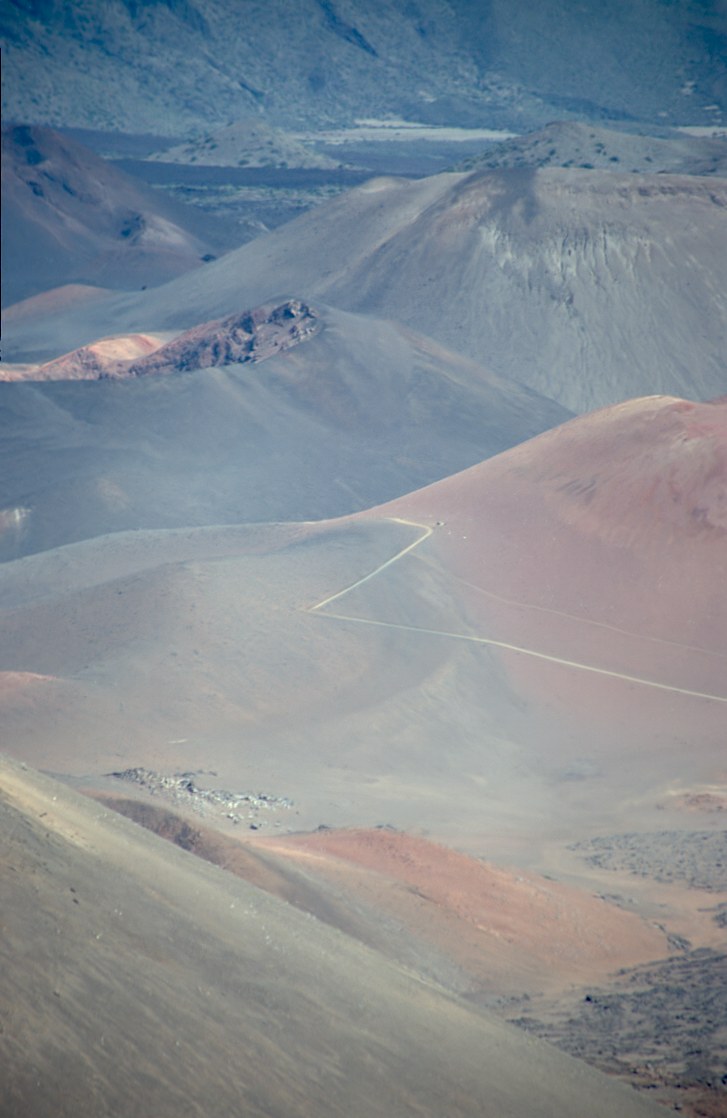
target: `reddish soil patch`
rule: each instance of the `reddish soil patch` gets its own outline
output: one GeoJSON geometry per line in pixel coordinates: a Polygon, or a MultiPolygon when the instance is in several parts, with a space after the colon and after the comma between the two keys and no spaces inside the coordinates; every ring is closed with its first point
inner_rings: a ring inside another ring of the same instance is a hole
{"type": "Polygon", "coordinates": [[[54,677],[31,672],[17,671],[0,671],[0,704],[20,698],[31,688],[38,684],[54,681],[54,677]]]}
{"type": "Polygon", "coordinates": [[[610,631],[668,643],[702,656],[699,672],[707,676],[710,655],[727,656],[727,602],[723,592],[727,579],[727,404],[698,405],[662,396],[627,402],[575,420],[462,473],[376,511],[418,519],[445,522],[432,540],[437,553],[470,589],[473,606],[490,593],[505,607],[515,603],[524,616],[521,631],[551,631],[560,615],[570,644],[570,618],[602,627],[597,637],[608,645],[610,631]]]}
{"type": "Polygon", "coordinates": [[[657,928],[593,895],[530,873],[510,872],[420,838],[387,829],[324,830],[284,839],[255,839],[254,845],[283,859],[294,859],[310,873],[333,880],[408,926],[408,932],[446,953],[490,990],[503,991],[523,988],[525,981],[531,990],[588,980],[588,976],[605,975],[619,967],[667,955],[666,939],[657,928]]]}
{"type": "Polygon", "coordinates": [[[101,376],[112,375],[119,365],[123,366],[135,360],[143,359],[156,351],[164,342],[164,337],[147,334],[130,334],[115,337],[105,338],[61,356],[36,368],[35,372],[26,379],[44,380],[59,379],[96,379],[101,376]]]}
{"type": "Polygon", "coordinates": [[[517,692],[561,714],[607,728],[622,715],[630,748],[645,729],[651,739],[684,737],[713,743],[722,737],[726,705],[700,695],[727,697],[727,404],[696,404],[664,396],[631,401],[576,419],[455,476],[375,510],[376,515],[396,516],[437,527],[419,555],[434,560],[457,581],[464,615],[458,631],[540,653],[545,659],[503,649],[501,656],[517,692]],[[583,666],[577,669],[553,662],[549,657],[583,666]]]}

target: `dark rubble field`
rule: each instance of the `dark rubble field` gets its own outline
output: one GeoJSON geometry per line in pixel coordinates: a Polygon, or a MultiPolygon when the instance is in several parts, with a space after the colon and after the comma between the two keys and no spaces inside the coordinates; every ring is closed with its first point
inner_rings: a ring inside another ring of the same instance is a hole
{"type": "Polygon", "coordinates": [[[717,831],[671,831],[617,834],[602,836],[570,846],[591,864],[604,869],[626,871],[644,877],[650,877],[663,883],[684,882],[692,887],[713,891],[727,890],[727,830],[717,831]]]}
{"type": "Polygon", "coordinates": [[[566,999],[533,1005],[533,1015],[512,1019],[515,1024],[608,1073],[629,1082],[671,1108],[699,1118],[719,1118],[727,1113],[727,954],[702,949],[622,972],[611,988],[581,992],[566,999]]]}

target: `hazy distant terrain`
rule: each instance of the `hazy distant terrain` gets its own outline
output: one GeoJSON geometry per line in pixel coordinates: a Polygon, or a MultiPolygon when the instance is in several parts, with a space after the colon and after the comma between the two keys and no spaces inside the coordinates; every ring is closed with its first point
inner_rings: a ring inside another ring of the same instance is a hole
{"type": "Polygon", "coordinates": [[[82,283],[128,289],[157,284],[214,257],[222,230],[202,214],[175,204],[133,180],[79,144],[46,128],[15,127],[3,131],[2,187],[3,191],[3,302],[4,306],[63,283],[82,283]]]}
{"type": "Polygon", "coordinates": [[[579,412],[637,394],[665,393],[706,400],[727,392],[727,221],[727,190],[721,179],[667,175],[639,176],[573,169],[521,167],[456,175],[444,174],[412,182],[382,177],[344,194],[197,271],[153,291],[96,302],[73,314],[8,321],[4,332],[9,360],[41,361],[112,332],[182,329],[286,293],[397,321],[579,412]]]}
{"type": "MultiPolygon", "coordinates": [[[[438,479],[570,418],[569,411],[523,386],[499,379],[482,367],[392,323],[322,307],[314,313],[318,332],[292,349],[247,364],[207,369],[204,354],[220,344],[214,332],[196,358],[193,343],[173,377],[150,374],[123,380],[0,385],[1,473],[0,508],[6,510],[5,531],[0,530],[0,553],[5,559],[86,537],[127,529],[328,517],[363,509],[438,479]],[[28,509],[13,522],[12,509],[28,509]]],[[[71,356],[47,375],[76,377],[79,371],[71,356]]],[[[155,352],[135,363],[155,360],[155,352]]]]}
{"type": "MultiPolygon", "coordinates": [[[[258,836],[328,827],[388,825],[499,861],[572,881],[575,891],[490,870],[402,836],[287,838],[269,849],[251,879],[382,952],[515,1015],[560,1013],[556,977],[605,984],[609,950],[629,966],[691,943],[716,949],[723,933],[711,914],[727,896],[717,879],[708,900],[691,901],[686,884],[652,885],[618,860],[622,838],[641,831],[647,851],[655,832],[694,830],[694,810],[712,846],[719,845],[719,812],[709,815],[720,781],[725,704],[724,679],[724,406],[650,399],[580,418],[462,473],[369,513],[334,521],[118,533],[25,557],[0,568],[2,720],[18,754],[36,766],[73,775],[86,787],[110,789],[106,774],[139,765],[168,774],[192,773],[200,786],[266,794],[291,801],[290,809],[254,820],[258,836]],[[558,936],[559,973],[549,965],[548,1004],[521,1009],[525,995],[542,986],[532,970],[553,946],[543,931],[553,919],[576,929],[573,941],[558,936]],[[595,865],[562,845],[578,839],[611,856],[595,865]],[[387,887],[364,870],[390,877],[387,887]],[[699,791],[712,790],[700,811],[699,791]]],[[[667,1100],[712,1097],[691,1078],[683,1096],[671,1071],[664,1081],[667,1100]]],[[[246,830],[212,807],[202,819],[238,840],[246,830]]],[[[679,1013],[680,992],[655,986],[661,1013],[679,1013]]],[[[205,853],[189,808],[179,842],[205,853]]],[[[103,927],[103,936],[123,961],[123,938],[103,927]]],[[[213,862],[237,864],[232,852],[220,847],[213,862]]],[[[651,1034],[641,1024],[638,1051],[648,1052],[651,1034]]],[[[593,1059],[599,1033],[578,1048],[593,1059]]],[[[124,1031],[131,1004],[113,1016],[124,1031]]],[[[146,821],[174,838],[174,824],[146,821]]],[[[576,1034],[551,1033],[568,1047],[576,1034]]],[[[138,384],[174,385],[168,376],[138,384]]]]}
{"type": "Polygon", "coordinates": [[[164,162],[197,164],[217,166],[260,166],[333,168],[337,166],[334,160],[316,153],[281,130],[272,128],[260,119],[248,118],[184,144],[176,145],[153,154],[150,158],[164,162]]]}
{"type": "MultiPolygon", "coordinates": [[[[387,822],[426,826],[469,843],[486,828],[505,847],[517,832],[526,846],[555,829],[570,840],[632,829],[635,810],[641,826],[656,831],[680,809],[658,807],[671,783],[688,773],[689,787],[718,780],[725,711],[724,673],[726,620],[721,592],[727,572],[722,509],[724,406],[657,400],[640,401],[576,420],[378,510],[320,522],[120,532],[23,557],[0,567],[5,634],[3,718],[27,760],[54,771],[82,774],[139,765],[164,771],[211,768],[228,788],[252,782],[296,801],[302,825],[387,822]],[[668,540],[673,561],[661,562],[668,540]]],[[[65,482],[40,525],[61,534],[64,488],[72,510],[83,507],[82,491],[65,482]]],[[[87,515],[100,523],[101,486],[87,515]]],[[[108,483],[106,499],[122,501],[123,490],[108,483]]]]}
{"type": "Polygon", "coordinates": [[[667,137],[658,137],[613,130],[582,122],[559,122],[548,125],[542,130],[503,142],[463,161],[458,170],[490,169],[521,166],[542,167],[549,166],[574,167],[589,170],[596,168],[620,172],[648,174],[665,173],[726,176],[727,172],[727,135],[711,136],[696,136],[674,133],[667,137]]]}
{"type": "Polygon", "coordinates": [[[305,0],[292,6],[283,0],[247,0],[243,7],[229,0],[145,2],[117,0],[99,7],[93,0],[80,0],[71,11],[59,0],[47,0],[34,11],[8,5],[3,18],[6,75],[5,116],[11,120],[182,135],[261,111],[273,124],[344,122],[360,117],[391,115],[435,123],[500,126],[523,130],[565,116],[706,124],[718,122],[726,107],[725,12],[718,0],[665,5],[651,0],[636,6],[626,0],[588,6],[572,0],[488,0],[419,1],[411,6],[383,0],[363,6],[337,0],[305,0]]]}
{"type": "Polygon", "coordinates": [[[269,1118],[645,1118],[678,1110],[690,1118],[725,1118],[727,721],[727,16],[722,0],[516,0],[269,0],[15,0],[3,7],[3,361],[0,373],[0,1112],[14,1118],[162,1118],[248,1115],[269,1118]]]}

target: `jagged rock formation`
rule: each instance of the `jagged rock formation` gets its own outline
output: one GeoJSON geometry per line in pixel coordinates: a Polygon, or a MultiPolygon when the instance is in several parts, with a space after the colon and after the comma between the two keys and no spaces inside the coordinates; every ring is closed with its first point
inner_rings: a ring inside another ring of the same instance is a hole
{"type": "Polygon", "coordinates": [[[320,327],[318,315],[306,304],[294,298],[277,305],[268,304],[195,327],[144,356],[121,359],[107,355],[101,342],[82,347],[40,367],[36,375],[37,379],[97,379],[139,377],[261,361],[286,350],[313,336],[320,327]]]}

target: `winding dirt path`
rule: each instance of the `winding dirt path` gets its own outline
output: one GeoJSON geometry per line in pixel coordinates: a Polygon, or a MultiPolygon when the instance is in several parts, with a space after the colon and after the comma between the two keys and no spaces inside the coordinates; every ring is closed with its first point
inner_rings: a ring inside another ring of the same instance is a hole
{"type": "MultiPolygon", "coordinates": [[[[581,671],[588,672],[633,683],[638,685],[715,702],[727,704],[727,696],[698,691],[666,684],[653,680],[614,671],[544,653],[533,649],[486,637],[427,628],[347,615],[335,612],[320,613],[327,618],[472,642],[496,647],[581,671]]],[[[387,518],[394,522],[408,525],[422,530],[422,534],[416,539],[366,575],[309,608],[306,612],[316,613],[371,580],[425,542],[435,532],[433,527],[400,518],[387,518]]],[[[527,603],[513,602],[511,604],[527,607],[527,603]]],[[[680,645],[688,650],[692,646],[680,645]]],[[[547,612],[561,613],[555,609],[547,612]]],[[[562,616],[573,618],[569,613],[562,616]]]]}

